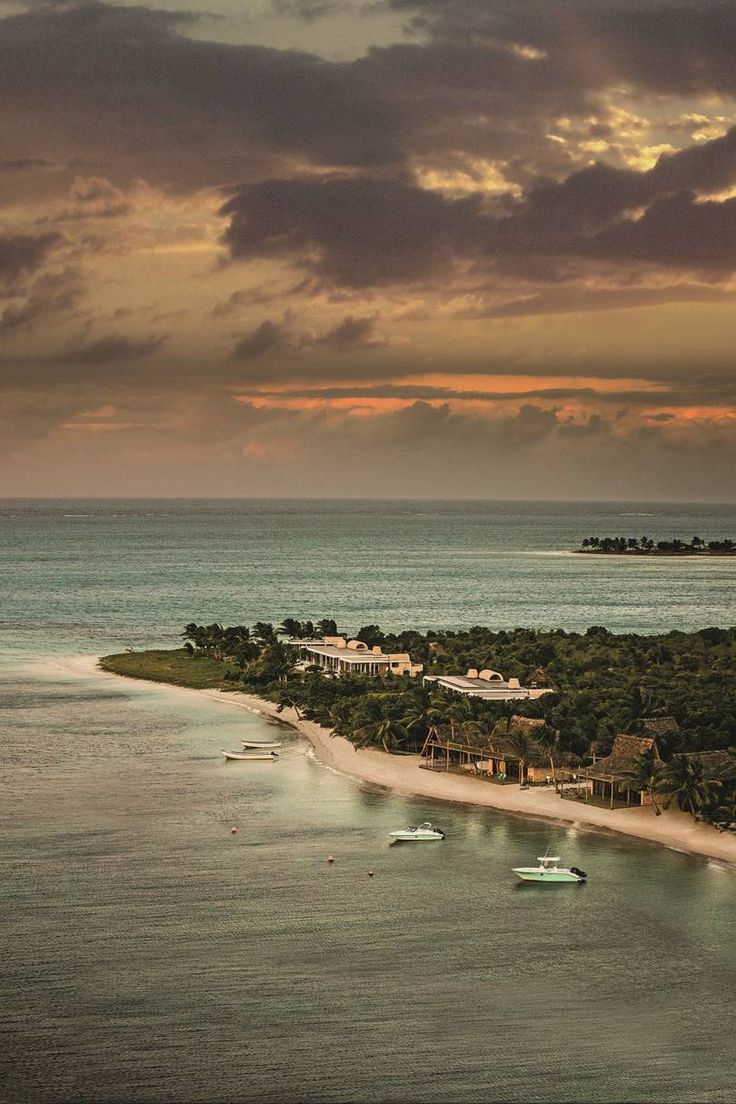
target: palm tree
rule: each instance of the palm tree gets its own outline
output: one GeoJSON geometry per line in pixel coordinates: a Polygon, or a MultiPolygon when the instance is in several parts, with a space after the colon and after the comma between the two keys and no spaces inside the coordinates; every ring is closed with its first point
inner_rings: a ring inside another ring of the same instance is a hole
{"type": "Polygon", "coordinates": [[[546,752],[549,760],[551,775],[554,787],[557,788],[555,759],[554,757],[559,745],[559,730],[554,729],[546,724],[537,728],[536,735],[536,739],[540,745],[540,749],[546,752]]]}
{"type": "Polygon", "coordinates": [[[253,634],[262,645],[275,644],[277,640],[276,633],[272,624],[258,621],[253,626],[253,634]]]}
{"type": "Polygon", "coordinates": [[[657,791],[664,794],[664,804],[667,808],[673,801],[681,811],[689,811],[695,820],[699,820],[704,809],[717,804],[722,784],[720,780],[710,779],[705,776],[702,758],[698,755],[676,754],[665,766],[656,785],[657,791]]]}
{"type": "Polygon", "coordinates": [[[457,697],[448,703],[444,711],[444,716],[450,725],[452,739],[454,741],[456,733],[456,726],[472,719],[472,708],[468,699],[461,697],[457,697]]]}
{"type": "Polygon", "coordinates": [[[509,748],[517,758],[519,762],[519,780],[520,786],[525,786],[527,763],[533,763],[540,753],[540,747],[537,741],[523,728],[515,728],[508,731],[505,739],[509,748]]]}
{"type": "Polygon", "coordinates": [[[323,619],[318,622],[316,628],[319,636],[324,638],[326,636],[337,636],[338,634],[337,625],[334,619],[323,619]]]}
{"type": "Polygon", "coordinates": [[[297,720],[302,720],[298,704],[293,694],[286,688],[279,690],[279,700],[276,709],[276,713],[282,713],[285,708],[292,708],[295,712],[297,720]]]}
{"type": "Polygon", "coordinates": [[[302,639],[302,627],[301,622],[293,618],[284,618],[277,630],[278,634],[292,638],[298,639],[302,639]]]}
{"type": "Polygon", "coordinates": [[[381,719],[369,723],[358,730],[359,739],[357,743],[358,748],[373,744],[381,744],[387,753],[395,752],[400,744],[408,738],[407,728],[398,720],[388,717],[382,717],[381,719]]]}
{"type": "Polygon", "coordinates": [[[655,798],[660,772],[654,747],[650,747],[635,758],[629,767],[621,770],[617,778],[630,789],[640,793],[645,793],[649,796],[656,815],[661,815],[661,810],[655,798]]]}

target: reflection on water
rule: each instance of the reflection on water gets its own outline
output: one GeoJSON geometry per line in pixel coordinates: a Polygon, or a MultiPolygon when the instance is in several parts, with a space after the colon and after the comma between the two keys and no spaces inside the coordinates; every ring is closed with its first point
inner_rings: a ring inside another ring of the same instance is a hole
{"type": "Polygon", "coordinates": [[[267,731],[264,719],[203,698],[145,685],[52,674],[6,682],[1,699],[5,953],[3,961],[5,1056],[14,1069],[9,1095],[13,1101],[630,1101],[730,1101],[733,1081],[732,1012],[735,873],[724,867],[635,842],[367,789],[319,766],[286,728],[279,763],[225,764],[218,750],[267,731]],[[587,885],[548,888],[517,883],[510,870],[549,848],[590,873],[587,885]],[[438,844],[391,846],[389,831],[426,819],[441,823],[448,837],[438,844]]]}

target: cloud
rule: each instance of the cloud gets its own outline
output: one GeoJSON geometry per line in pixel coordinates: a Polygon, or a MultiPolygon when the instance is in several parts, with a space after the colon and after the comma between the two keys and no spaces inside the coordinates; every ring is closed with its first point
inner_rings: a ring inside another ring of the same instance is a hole
{"type": "Polygon", "coordinates": [[[461,241],[469,248],[480,204],[479,198],[451,201],[420,188],[403,179],[335,176],[294,180],[281,179],[245,186],[222,207],[221,213],[231,219],[223,238],[233,259],[244,260],[260,257],[296,257],[301,265],[330,280],[355,288],[399,281],[409,282],[446,269],[461,241]]]}
{"type": "Polygon", "coordinates": [[[276,15],[290,17],[310,22],[333,15],[340,11],[345,9],[345,4],[338,0],[271,0],[273,9],[276,15]]]}
{"type": "MultiPolygon", "coordinates": [[[[570,174],[562,181],[539,180],[502,215],[486,208],[480,194],[453,200],[418,187],[407,178],[364,175],[271,180],[242,187],[220,210],[231,220],[222,240],[235,260],[285,257],[327,281],[353,288],[427,280],[462,263],[481,270],[497,259],[524,275],[524,265],[537,272],[539,257],[650,261],[675,267],[736,269],[733,200],[703,202],[697,192],[680,189],[685,179],[707,194],[736,181],[736,126],[727,135],[680,154],[666,155],[649,171],[621,170],[601,163],[570,174]],[[642,217],[629,217],[644,207],[642,217]]],[[[661,291],[643,292],[642,301],[664,299],[661,291]]],[[[588,296],[604,299],[605,293],[599,289],[588,296]]],[[[615,306],[616,289],[609,300],[615,306]]]]}
{"type": "Polygon", "coordinates": [[[86,1],[61,5],[41,5],[3,19],[0,40],[0,89],[6,134],[23,151],[30,137],[38,142],[41,131],[46,154],[67,161],[70,151],[89,164],[105,164],[107,176],[119,185],[140,176],[178,188],[212,186],[245,176],[276,158],[304,158],[318,164],[353,166],[393,165],[403,157],[393,127],[373,89],[354,77],[351,67],[294,51],[204,41],[181,34],[200,20],[196,14],[86,1]]]}
{"type": "Polygon", "coordinates": [[[385,344],[385,340],[376,330],[376,315],[363,317],[347,316],[339,323],[321,334],[298,332],[272,320],[264,320],[252,331],[237,342],[230,355],[230,359],[242,363],[260,359],[274,353],[287,353],[293,356],[300,350],[311,349],[325,349],[335,352],[345,352],[352,349],[376,349],[385,344]]]}
{"type": "Polygon", "coordinates": [[[4,172],[23,171],[30,169],[51,167],[51,163],[42,158],[24,157],[0,161],[0,171],[4,172]]]}
{"type": "Polygon", "coordinates": [[[341,352],[353,348],[360,348],[367,349],[380,347],[386,341],[376,331],[376,316],[359,317],[347,316],[337,325],[323,334],[310,340],[306,339],[305,343],[341,352]]]}
{"type": "Polygon", "coordinates": [[[736,269],[736,199],[699,202],[694,192],[679,192],[656,200],[639,219],[623,221],[603,230],[582,247],[598,258],[605,257],[646,262],[676,267],[724,269],[730,271],[736,269]]]}
{"type": "Polygon", "coordinates": [[[291,343],[291,338],[287,330],[282,326],[270,320],[266,320],[261,323],[249,334],[238,341],[230,355],[230,359],[239,362],[245,362],[262,357],[276,351],[281,351],[288,348],[291,343]]]}
{"type": "Polygon", "coordinates": [[[74,345],[70,347],[56,358],[58,363],[98,366],[121,362],[137,361],[150,356],[159,350],[167,339],[167,335],[155,335],[135,341],[121,334],[111,334],[91,342],[74,345]]]}
{"type": "Polygon", "coordinates": [[[31,272],[39,268],[52,250],[61,242],[61,236],[56,233],[48,233],[35,237],[26,235],[0,236],[0,291],[4,283],[6,287],[23,274],[31,272]]]}
{"type": "Polygon", "coordinates": [[[22,302],[9,304],[0,315],[0,332],[8,332],[33,329],[39,322],[46,320],[51,316],[69,314],[78,304],[86,290],[78,272],[72,268],[56,272],[48,272],[38,276],[26,291],[26,297],[22,302]]]}

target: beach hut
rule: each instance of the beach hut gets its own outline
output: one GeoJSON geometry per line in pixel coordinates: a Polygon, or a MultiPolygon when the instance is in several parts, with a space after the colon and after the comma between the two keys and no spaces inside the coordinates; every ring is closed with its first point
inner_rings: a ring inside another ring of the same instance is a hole
{"type": "Polygon", "coordinates": [[[651,795],[645,791],[637,792],[632,786],[630,779],[644,755],[651,754],[653,766],[661,766],[661,761],[654,737],[619,734],[615,738],[611,753],[588,767],[578,770],[578,779],[582,781],[585,800],[591,798],[606,802],[612,810],[617,806],[628,806],[633,803],[644,805],[652,803],[651,795]]]}

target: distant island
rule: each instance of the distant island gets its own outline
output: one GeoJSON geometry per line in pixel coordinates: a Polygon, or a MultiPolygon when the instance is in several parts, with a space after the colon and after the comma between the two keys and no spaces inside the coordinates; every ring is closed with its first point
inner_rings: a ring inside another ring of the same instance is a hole
{"type": "Polygon", "coordinates": [[[736,556],[736,542],[730,539],[706,541],[695,535],[689,542],[679,539],[667,541],[655,541],[647,536],[639,537],[600,537],[594,536],[583,539],[580,547],[575,552],[589,554],[647,556],[736,556]]]}

